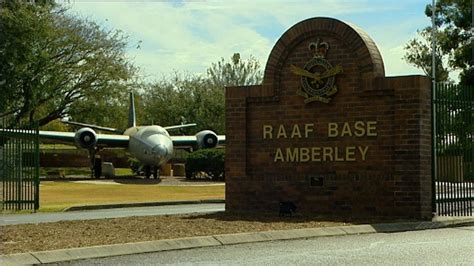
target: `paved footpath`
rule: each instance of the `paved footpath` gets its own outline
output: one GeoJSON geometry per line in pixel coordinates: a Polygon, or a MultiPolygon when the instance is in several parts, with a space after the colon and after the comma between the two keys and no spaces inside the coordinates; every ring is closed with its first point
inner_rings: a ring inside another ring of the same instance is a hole
{"type": "MultiPolygon", "coordinates": [[[[411,222],[401,223],[345,226],[322,228],[315,228],[260,232],[218,235],[198,237],[151,241],[89,247],[47,251],[24,253],[0,256],[0,265],[38,264],[41,263],[58,263],[77,260],[100,258],[167,251],[212,247],[222,247],[230,245],[263,242],[287,240],[310,239],[322,237],[339,236],[350,236],[363,234],[386,233],[435,229],[464,225],[474,225],[474,217],[450,217],[444,218],[438,217],[436,221],[422,222],[411,222]]],[[[387,263],[397,264],[397,261],[390,261],[387,263]]],[[[441,240],[440,245],[443,244],[441,240]]]]}
{"type": "Polygon", "coordinates": [[[146,216],[165,215],[176,214],[199,213],[219,212],[225,210],[225,204],[221,203],[180,204],[178,205],[174,205],[178,203],[188,203],[186,202],[170,202],[172,205],[144,207],[117,208],[111,209],[104,209],[81,211],[77,211],[54,213],[41,213],[27,214],[5,215],[0,215],[0,226],[22,224],[51,222],[77,220],[86,220],[112,218],[118,218],[136,216],[146,216]]]}

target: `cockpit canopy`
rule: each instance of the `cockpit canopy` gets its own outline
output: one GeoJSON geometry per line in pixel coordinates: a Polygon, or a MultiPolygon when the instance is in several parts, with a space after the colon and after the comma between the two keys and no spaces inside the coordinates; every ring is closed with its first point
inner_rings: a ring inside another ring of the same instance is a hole
{"type": "Polygon", "coordinates": [[[169,133],[163,127],[155,125],[152,126],[138,127],[138,131],[137,131],[136,135],[139,136],[144,139],[149,137],[149,136],[157,134],[169,136],[169,133]]]}

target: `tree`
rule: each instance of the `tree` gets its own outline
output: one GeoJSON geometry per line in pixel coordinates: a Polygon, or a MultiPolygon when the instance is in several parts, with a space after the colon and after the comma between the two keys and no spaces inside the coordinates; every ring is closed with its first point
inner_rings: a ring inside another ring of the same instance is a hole
{"type": "Polygon", "coordinates": [[[9,115],[14,117],[14,122],[37,120],[40,126],[64,116],[78,100],[89,98],[99,95],[107,95],[113,97],[117,85],[123,85],[133,76],[135,69],[125,58],[126,37],[120,31],[106,31],[94,22],[73,17],[67,14],[62,6],[55,5],[53,1],[40,1],[36,4],[30,4],[23,1],[7,1],[1,5],[0,20],[0,40],[0,89],[3,95],[0,101],[0,112],[5,116],[9,115]]]}
{"type": "Polygon", "coordinates": [[[216,63],[213,63],[207,70],[207,75],[203,76],[175,73],[172,77],[165,78],[148,86],[145,91],[142,97],[143,103],[143,121],[150,124],[154,123],[162,125],[171,125],[179,123],[183,118],[188,122],[194,122],[198,124],[197,128],[186,130],[188,132],[205,129],[209,129],[213,130],[219,134],[225,134],[225,104],[224,87],[229,86],[248,85],[257,84],[262,81],[262,75],[259,62],[252,57],[246,60],[242,60],[237,52],[232,58],[232,62],[227,62],[223,59],[216,63]]]}
{"type": "MultiPolygon", "coordinates": [[[[438,0],[435,7],[436,10],[434,20],[437,28],[435,36],[437,45],[436,54],[436,68],[437,81],[448,81],[447,72],[455,70],[460,70],[460,80],[458,85],[448,84],[437,84],[436,89],[436,96],[437,102],[435,135],[438,147],[437,155],[462,156],[465,166],[472,165],[472,156],[468,156],[473,153],[472,136],[472,127],[473,111],[468,101],[472,101],[474,78],[474,60],[473,55],[474,39],[472,27],[472,0],[438,0]]],[[[406,51],[405,60],[410,63],[424,70],[427,75],[431,76],[431,45],[432,27],[427,27],[418,32],[421,38],[411,40],[405,47],[406,51]]],[[[426,5],[425,15],[431,18],[433,15],[431,5],[426,5]]],[[[465,178],[473,174],[464,168],[465,178]]]]}
{"type": "Polygon", "coordinates": [[[143,111],[140,115],[143,122],[148,124],[173,125],[183,122],[193,122],[198,124],[197,128],[186,130],[185,132],[189,133],[193,131],[205,129],[211,129],[219,133],[224,133],[224,94],[222,89],[209,85],[206,79],[199,76],[174,73],[172,77],[163,79],[150,85],[141,97],[141,102],[143,111]]]}
{"type": "Polygon", "coordinates": [[[81,122],[115,128],[124,129],[127,127],[128,118],[129,98],[128,94],[130,88],[130,84],[121,84],[119,83],[112,86],[104,93],[102,90],[98,91],[94,91],[89,93],[80,99],[76,100],[67,110],[67,116],[73,121],[81,122]]]}
{"type": "Polygon", "coordinates": [[[175,72],[172,77],[164,78],[153,84],[149,84],[146,90],[142,96],[140,105],[144,105],[138,109],[143,109],[143,113],[140,115],[142,122],[140,123],[155,124],[159,124],[165,126],[177,124],[181,122],[181,117],[186,117],[186,120],[195,122],[196,112],[189,112],[195,104],[193,92],[203,86],[200,77],[186,76],[175,72]]]}
{"type": "Polygon", "coordinates": [[[233,86],[254,85],[262,83],[263,76],[260,68],[260,64],[252,55],[246,60],[242,60],[239,53],[234,53],[231,58],[231,62],[226,62],[223,57],[222,59],[216,63],[212,63],[211,67],[207,69],[207,76],[209,80],[210,84],[218,87],[233,86]]]}
{"type": "MultiPolygon", "coordinates": [[[[448,62],[446,66],[437,68],[437,74],[442,78],[437,81],[447,81],[446,71],[453,70],[460,70],[460,84],[469,85],[473,85],[474,76],[474,61],[472,48],[474,40],[474,33],[472,30],[472,7],[471,0],[438,0],[436,4],[435,24],[437,26],[436,39],[438,47],[437,52],[437,63],[440,67],[443,62],[448,62]]],[[[409,63],[423,69],[427,75],[431,76],[431,47],[430,49],[432,27],[427,27],[419,32],[421,39],[413,39],[405,46],[406,54],[404,58],[409,63]]],[[[431,18],[432,14],[432,5],[426,5],[425,15],[431,18]]]]}
{"type": "MultiPolygon", "coordinates": [[[[407,52],[404,56],[404,60],[414,66],[423,70],[426,76],[432,77],[432,61],[431,46],[432,38],[431,31],[426,29],[422,29],[424,30],[418,31],[419,39],[413,39],[404,47],[407,52]]],[[[449,72],[442,60],[442,52],[440,46],[437,46],[435,55],[436,75],[436,82],[444,82],[448,81],[449,77],[449,72]]]]}

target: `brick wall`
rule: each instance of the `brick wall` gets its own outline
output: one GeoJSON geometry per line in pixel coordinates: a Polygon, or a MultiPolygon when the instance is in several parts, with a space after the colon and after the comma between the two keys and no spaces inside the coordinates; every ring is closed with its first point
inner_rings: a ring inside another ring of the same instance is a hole
{"type": "MultiPolygon", "coordinates": [[[[40,167],[90,167],[90,160],[88,156],[88,151],[81,149],[76,149],[74,150],[61,150],[57,152],[40,152],[40,167]]],[[[129,168],[128,156],[124,156],[122,151],[118,153],[111,150],[104,150],[99,153],[103,162],[112,162],[115,168],[129,168]]]]}
{"type": "Polygon", "coordinates": [[[431,169],[430,80],[422,76],[385,77],[383,61],[374,41],[363,31],[352,25],[331,18],[313,18],[298,23],[283,34],[274,47],[267,62],[263,84],[258,86],[232,87],[226,89],[226,210],[231,211],[266,211],[277,212],[279,201],[294,201],[300,211],[342,216],[365,217],[405,217],[422,219],[431,217],[431,169]],[[302,67],[314,56],[307,46],[318,39],[328,43],[330,47],[325,57],[333,66],[340,65],[344,71],[334,78],[338,91],[329,103],[316,102],[304,103],[304,98],[295,92],[301,87],[301,77],[289,71],[291,65],[302,67]],[[355,122],[371,125],[373,133],[360,136],[355,135],[355,122]],[[329,135],[329,124],[337,125],[340,134],[346,122],[351,132],[336,136],[329,135]],[[298,159],[283,156],[283,161],[278,151],[285,153],[287,149],[300,151],[298,159]],[[273,134],[264,134],[264,126],[273,127],[273,134]],[[306,161],[308,157],[300,154],[309,150],[314,157],[306,161]],[[312,125],[305,136],[303,130],[307,124],[312,125]],[[282,125],[286,134],[276,135],[282,125]],[[324,158],[321,152],[325,149],[329,149],[324,158]],[[295,124],[300,131],[294,131],[295,124]],[[333,152],[330,158],[329,148],[333,152]]]}

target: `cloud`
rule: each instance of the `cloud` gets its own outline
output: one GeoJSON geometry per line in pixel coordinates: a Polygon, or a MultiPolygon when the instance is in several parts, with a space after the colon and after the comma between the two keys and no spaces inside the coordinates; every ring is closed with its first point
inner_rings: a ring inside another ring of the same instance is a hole
{"type": "Polygon", "coordinates": [[[425,16],[421,15],[402,19],[396,19],[393,21],[389,21],[382,26],[373,25],[368,27],[365,29],[374,40],[378,46],[380,52],[384,61],[386,76],[410,75],[424,75],[423,71],[408,64],[403,60],[405,53],[404,47],[409,40],[415,38],[417,35],[416,30],[425,27],[429,21],[425,16]]]}
{"type": "Polygon", "coordinates": [[[417,19],[406,20],[404,25],[391,21],[389,26],[384,20],[373,21],[372,17],[380,17],[384,14],[404,12],[411,1],[377,1],[373,0],[359,1],[333,1],[329,0],[315,1],[177,1],[170,2],[158,1],[105,1],[97,2],[76,0],[72,2],[72,12],[89,17],[111,28],[120,29],[130,36],[130,46],[128,53],[149,79],[173,72],[175,70],[201,74],[214,62],[218,61],[221,57],[230,58],[234,52],[240,52],[244,58],[253,55],[264,65],[275,42],[289,27],[302,20],[317,16],[328,16],[342,18],[362,27],[370,25],[367,31],[377,42],[385,61],[387,74],[405,74],[409,71],[417,71],[408,66],[400,59],[403,54],[401,47],[414,33],[413,27],[420,25],[418,18],[423,18],[423,13],[414,15],[417,19]],[[400,35],[395,35],[386,28],[395,28],[400,35]],[[136,50],[136,44],[140,41],[141,48],[136,50]]]}

